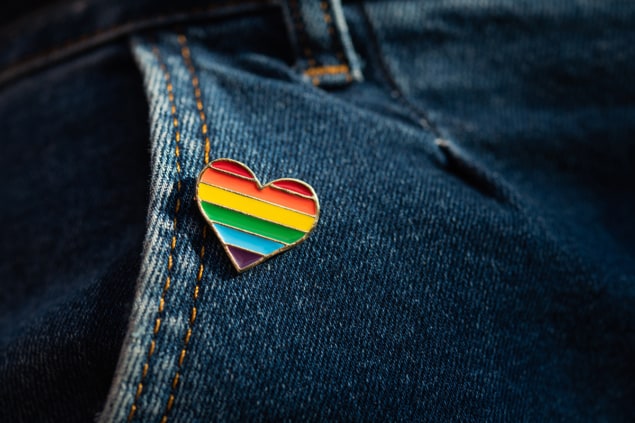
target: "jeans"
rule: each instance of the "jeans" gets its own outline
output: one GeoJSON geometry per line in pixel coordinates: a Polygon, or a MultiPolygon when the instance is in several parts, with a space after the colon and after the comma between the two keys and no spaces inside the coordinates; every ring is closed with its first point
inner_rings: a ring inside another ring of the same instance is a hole
{"type": "Polygon", "coordinates": [[[188,4],[101,5],[98,1],[32,21],[33,30],[9,45],[1,59],[9,64],[1,75],[0,107],[6,145],[1,160],[5,192],[2,255],[0,420],[5,421],[422,421],[632,421],[635,416],[635,221],[635,173],[630,159],[635,156],[635,50],[635,3],[614,1],[350,1],[215,2],[202,10],[188,4]],[[195,204],[196,179],[206,163],[222,156],[246,163],[263,183],[288,176],[309,182],[320,199],[320,222],[305,242],[239,275],[195,204]],[[75,30],[95,34],[38,59],[19,60],[62,42],[75,30]],[[87,31],[94,15],[112,30],[87,31]]]}

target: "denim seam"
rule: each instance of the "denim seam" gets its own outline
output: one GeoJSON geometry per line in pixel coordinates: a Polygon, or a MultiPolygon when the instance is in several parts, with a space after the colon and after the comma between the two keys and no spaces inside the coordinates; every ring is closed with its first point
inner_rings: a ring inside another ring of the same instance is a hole
{"type": "Polygon", "coordinates": [[[464,183],[484,195],[490,197],[503,204],[509,204],[515,209],[520,209],[520,200],[510,187],[498,178],[492,175],[491,171],[475,161],[456,148],[454,143],[441,133],[440,128],[429,119],[426,112],[410,101],[394,77],[387,63],[383,57],[379,40],[364,4],[359,5],[362,17],[367,26],[370,40],[377,53],[377,62],[383,75],[390,87],[396,95],[396,100],[405,107],[414,121],[425,130],[429,130],[436,137],[434,143],[443,156],[442,164],[444,169],[460,179],[464,183]]]}
{"type": "MultiPolygon", "coordinates": [[[[193,294],[193,302],[188,321],[188,327],[185,335],[183,339],[183,345],[178,358],[177,367],[170,386],[170,394],[167,401],[163,415],[160,421],[162,423],[166,423],[168,419],[168,415],[172,409],[176,398],[176,389],[180,380],[184,360],[187,354],[187,350],[192,334],[197,315],[197,306],[202,280],[204,274],[205,242],[207,238],[207,225],[204,225],[202,231],[201,248],[199,254],[199,266],[196,278],[196,283],[193,294]]],[[[181,55],[190,75],[193,90],[199,117],[201,121],[201,133],[204,139],[205,145],[204,164],[209,163],[210,142],[208,132],[207,120],[201,95],[200,82],[193,64],[191,56],[191,51],[187,43],[187,37],[182,33],[178,35],[178,41],[181,48],[181,55]]]]}
{"type": "Polygon", "coordinates": [[[152,16],[146,19],[135,19],[96,30],[66,41],[42,51],[38,51],[19,58],[8,63],[0,72],[0,85],[14,78],[75,54],[87,49],[96,47],[103,43],[112,41],[136,31],[150,29],[156,27],[175,24],[184,21],[210,16],[205,14],[220,12],[229,12],[235,7],[254,6],[252,7],[271,6],[277,3],[273,0],[230,0],[220,4],[216,4],[206,8],[197,8],[182,12],[177,12],[152,16]]]}
{"type": "Polygon", "coordinates": [[[175,141],[174,153],[177,176],[177,181],[176,186],[177,190],[174,211],[171,242],[167,265],[167,274],[157,309],[153,332],[145,363],[142,368],[142,373],[138,383],[133,403],[130,408],[128,416],[128,421],[132,421],[138,408],[137,403],[143,392],[143,384],[148,373],[151,358],[154,353],[156,346],[156,338],[161,326],[161,319],[165,306],[165,296],[171,285],[171,279],[174,262],[174,253],[177,241],[176,235],[177,231],[178,217],[181,201],[182,182],[181,177],[180,151],[179,147],[180,143],[180,138],[179,123],[171,78],[171,76],[165,64],[161,58],[159,50],[157,46],[153,46],[152,51],[164,75],[165,83],[165,87],[170,106],[172,121],[175,131],[174,137],[175,141]]]}
{"type": "Polygon", "coordinates": [[[298,4],[298,0],[289,0],[290,11],[291,13],[291,18],[296,29],[296,33],[298,34],[298,40],[300,44],[301,53],[307,61],[310,67],[316,67],[317,63],[314,57],[313,52],[309,45],[308,38],[304,25],[300,8],[298,4]]]}
{"type": "Polygon", "coordinates": [[[289,0],[289,7],[291,16],[297,35],[298,40],[300,45],[301,53],[307,61],[309,67],[303,71],[303,74],[310,77],[313,85],[318,86],[321,82],[322,76],[331,75],[345,74],[347,83],[353,80],[350,70],[350,66],[346,62],[341,43],[335,33],[336,31],[333,22],[334,20],[330,11],[331,8],[327,0],[322,0],[320,4],[322,11],[322,18],[327,26],[327,30],[332,44],[339,46],[335,54],[339,62],[337,65],[323,65],[318,63],[315,58],[313,51],[310,47],[298,0],[289,0]]]}
{"type": "MultiPolygon", "coordinates": [[[[327,26],[327,31],[332,43],[339,46],[336,51],[335,54],[340,63],[335,66],[329,66],[324,68],[336,68],[325,72],[321,75],[328,74],[337,74],[342,73],[346,75],[346,81],[348,82],[352,81],[352,76],[350,72],[350,68],[346,62],[340,40],[335,35],[336,30],[333,23],[333,18],[330,11],[331,7],[328,0],[322,0],[320,6],[323,13],[323,19],[327,26]]],[[[312,70],[309,68],[307,72],[312,70]]]]}
{"type": "Polygon", "coordinates": [[[187,37],[182,33],[178,35],[178,41],[181,48],[181,55],[189,72],[191,77],[191,81],[194,91],[195,100],[197,109],[201,123],[201,133],[205,143],[204,152],[204,162],[206,165],[209,161],[210,143],[207,122],[207,118],[205,112],[201,94],[199,77],[196,74],[191,58],[191,51],[187,43],[187,37]]]}
{"type": "Polygon", "coordinates": [[[402,106],[406,108],[411,118],[421,127],[432,132],[438,139],[445,139],[436,124],[431,121],[425,112],[415,105],[408,99],[400,85],[396,81],[388,65],[383,57],[379,40],[371,20],[363,3],[359,5],[362,17],[367,26],[370,37],[370,41],[377,53],[377,60],[380,70],[393,93],[396,94],[395,98],[402,106]]]}

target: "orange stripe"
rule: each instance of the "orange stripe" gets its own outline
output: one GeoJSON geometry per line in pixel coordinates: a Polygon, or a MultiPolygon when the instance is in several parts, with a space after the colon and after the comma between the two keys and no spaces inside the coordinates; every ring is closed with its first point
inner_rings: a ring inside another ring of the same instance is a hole
{"type": "Polygon", "coordinates": [[[268,187],[261,190],[259,190],[254,182],[236,177],[208,168],[203,174],[201,178],[201,182],[223,188],[254,198],[262,200],[312,215],[316,215],[316,204],[314,200],[274,189],[268,187]]]}

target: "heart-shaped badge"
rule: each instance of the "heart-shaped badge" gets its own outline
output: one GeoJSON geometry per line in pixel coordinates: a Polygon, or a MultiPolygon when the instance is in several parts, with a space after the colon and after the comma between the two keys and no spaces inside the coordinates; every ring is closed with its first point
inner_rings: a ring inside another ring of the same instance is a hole
{"type": "Polygon", "coordinates": [[[263,186],[248,167],[235,160],[223,158],[210,162],[198,176],[196,197],[199,209],[218,237],[237,271],[242,272],[261,263],[267,259],[291,248],[305,240],[316,225],[319,217],[319,204],[317,196],[312,187],[300,180],[285,178],[273,181],[263,186]]]}

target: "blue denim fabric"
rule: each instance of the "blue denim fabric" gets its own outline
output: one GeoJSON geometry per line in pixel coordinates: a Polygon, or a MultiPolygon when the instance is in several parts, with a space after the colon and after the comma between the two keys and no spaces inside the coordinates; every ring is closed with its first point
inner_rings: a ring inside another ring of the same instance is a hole
{"type": "Polygon", "coordinates": [[[140,261],[140,253],[144,235],[149,173],[147,113],[141,82],[127,44],[120,42],[86,54],[71,61],[14,82],[0,91],[0,126],[2,130],[2,152],[0,156],[0,176],[2,182],[0,266],[0,422],[64,421],[69,422],[90,421],[103,406],[112,378],[128,323],[140,261]]]}
{"type": "MultiPolygon", "coordinates": [[[[142,76],[149,107],[150,171],[148,213],[132,310],[117,309],[128,322],[127,335],[117,329],[110,335],[121,351],[100,421],[240,421],[244,420],[469,421],[632,421],[635,417],[635,272],[634,175],[629,159],[634,156],[635,92],[628,79],[635,69],[632,22],[635,9],[630,3],[473,1],[373,1],[348,3],[291,1],[246,8],[240,2],[203,21],[186,23],[178,29],[154,29],[131,36],[132,51],[142,76]],[[282,177],[300,178],[315,187],[322,213],[316,231],[301,245],[238,276],[193,201],[196,177],[207,161],[227,156],[247,164],[263,182],[282,177]]],[[[20,392],[0,397],[10,420],[46,419],[46,415],[19,408],[20,392]]],[[[95,412],[96,399],[88,405],[75,397],[55,404],[95,412]]],[[[60,307],[49,313],[61,323],[78,316],[76,309],[60,307]]],[[[15,339],[7,336],[2,357],[20,357],[15,339]]],[[[5,358],[3,375],[27,371],[5,358]]],[[[127,278],[109,277],[96,284],[102,290],[127,278]]],[[[127,163],[121,166],[140,185],[139,169],[127,163]]],[[[61,281],[72,271],[47,269],[61,281]]],[[[82,331],[64,331],[56,338],[67,339],[82,331]]],[[[113,264],[92,260],[105,273],[113,264]]],[[[21,392],[38,385],[26,378],[21,392]]],[[[103,242],[120,238],[109,229],[103,242]]],[[[35,319],[32,327],[45,332],[46,326],[35,319]]],[[[10,87],[0,98],[8,108],[10,87]]],[[[5,257],[12,250],[9,242],[2,244],[5,257]]],[[[145,116],[140,123],[129,127],[148,128],[145,116]]],[[[2,279],[18,277],[10,268],[2,279]]],[[[42,341],[26,333],[32,346],[42,341]]],[[[36,409],[51,407],[47,398],[36,409]]],[[[94,304],[89,315],[101,315],[94,304]]],[[[49,382],[43,392],[56,392],[49,382]]],[[[92,331],[82,339],[98,339],[92,331]]]]}

